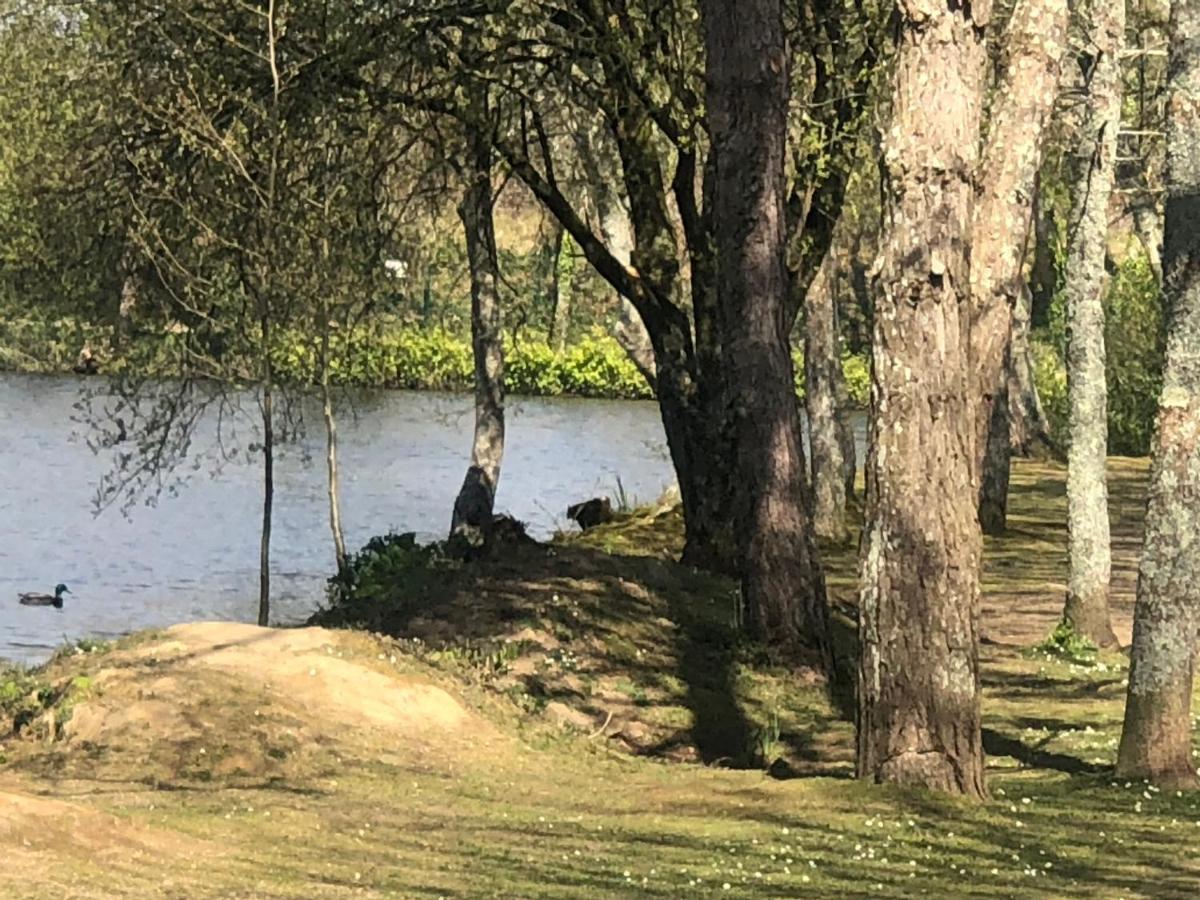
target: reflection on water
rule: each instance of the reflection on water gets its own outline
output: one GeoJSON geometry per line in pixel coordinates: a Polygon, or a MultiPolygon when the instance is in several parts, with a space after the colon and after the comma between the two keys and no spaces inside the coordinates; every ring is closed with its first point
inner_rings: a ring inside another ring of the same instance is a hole
{"type": "MultiPolygon", "coordinates": [[[[65,640],[91,635],[108,636],[195,619],[253,620],[256,610],[260,474],[257,464],[231,463],[212,474],[205,465],[173,496],[163,496],[155,506],[93,515],[92,499],[109,460],[88,450],[85,430],[71,419],[81,390],[100,388],[99,380],[0,374],[0,657],[36,662],[65,640]],[[70,586],[64,609],[19,607],[18,591],[51,591],[58,581],[70,586]]],[[[426,538],[440,537],[448,527],[452,502],[463,476],[470,446],[471,402],[467,397],[401,392],[358,393],[339,419],[344,524],[351,549],[387,530],[416,531],[426,538]]],[[[658,496],[673,480],[655,404],[561,399],[513,400],[509,421],[508,446],[496,506],[529,524],[534,535],[545,536],[564,523],[565,506],[593,495],[615,493],[618,476],[629,496],[648,501],[658,496]]],[[[273,557],[273,611],[277,622],[300,621],[317,606],[333,562],[328,526],[319,407],[304,408],[309,434],[285,450],[277,464],[273,557]]],[[[202,453],[212,428],[202,430],[195,452],[202,453]]],[[[253,438],[247,425],[240,436],[248,444],[253,438]]]]}

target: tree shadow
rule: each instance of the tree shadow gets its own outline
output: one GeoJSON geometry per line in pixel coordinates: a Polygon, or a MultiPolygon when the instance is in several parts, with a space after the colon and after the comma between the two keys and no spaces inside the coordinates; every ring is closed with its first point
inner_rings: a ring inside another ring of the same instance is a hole
{"type": "Polygon", "coordinates": [[[1029,746],[1021,741],[985,727],[982,732],[984,750],[990,756],[1004,756],[1016,759],[1025,767],[1033,769],[1053,770],[1073,775],[1089,774],[1093,775],[1108,771],[1109,767],[1097,764],[1089,763],[1077,757],[1066,754],[1042,750],[1035,746],[1029,746]]]}

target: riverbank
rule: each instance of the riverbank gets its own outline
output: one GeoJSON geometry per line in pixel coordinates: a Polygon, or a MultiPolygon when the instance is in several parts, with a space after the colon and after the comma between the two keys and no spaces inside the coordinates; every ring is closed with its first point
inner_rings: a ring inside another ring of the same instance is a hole
{"type": "MultiPolygon", "coordinates": [[[[1042,642],[1058,616],[1066,570],[1062,467],[1021,463],[1015,471],[1010,534],[987,544],[983,613],[984,722],[992,800],[974,805],[920,792],[864,786],[850,779],[854,728],[818,678],[741,641],[733,622],[732,584],[671,563],[680,535],[677,512],[647,509],[582,536],[414,581],[383,606],[392,637],[319,629],[268,631],[240,625],[196,625],[141,635],[95,652],[66,653],[34,676],[36,708],[0,748],[0,844],[21,897],[283,897],[490,896],[551,897],[682,896],[1191,897],[1200,879],[1198,799],[1113,782],[1109,776],[1121,720],[1125,659],[1120,655],[1069,655],[1042,642]]],[[[1146,468],[1143,461],[1112,461],[1116,625],[1127,641],[1146,468]]],[[[825,547],[834,602],[844,615],[852,612],[854,551],[825,547]]]]}
{"type": "MultiPolygon", "coordinates": [[[[448,331],[377,323],[331,333],[330,377],[338,387],[461,392],[473,391],[474,368],[470,340],[448,331]]],[[[117,350],[112,329],[63,320],[53,323],[0,323],[0,371],[64,374],[85,368],[81,354],[91,358],[95,373],[149,377],[173,377],[180,373],[178,331],[126,340],[117,350]]],[[[600,331],[582,336],[559,352],[535,336],[507,339],[505,372],[506,390],[510,395],[533,397],[565,396],[619,400],[652,400],[653,391],[616,340],[600,331]]],[[[285,384],[308,387],[319,383],[318,345],[313,334],[292,331],[281,334],[273,359],[276,376],[285,384]]],[[[864,357],[847,356],[843,362],[849,397],[855,408],[866,409],[869,391],[867,362],[864,357]]],[[[803,393],[804,359],[798,349],[794,356],[798,392],[803,393]]],[[[257,363],[226,360],[230,368],[255,371],[257,363]]]]}

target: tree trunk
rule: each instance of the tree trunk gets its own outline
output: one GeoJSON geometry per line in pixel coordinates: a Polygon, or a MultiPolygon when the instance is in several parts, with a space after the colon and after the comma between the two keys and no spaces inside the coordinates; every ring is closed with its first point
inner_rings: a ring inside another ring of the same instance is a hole
{"type": "MultiPolygon", "coordinates": [[[[490,536],[496,491],[500,475],[505,438],[502,329],[498,290],[499,278],[493,219],[492,152],[488,136],[481,132],[472,132],[469,137],[468,183],[459,210],[466,237],[471,282],[475,401],[475,419],[471,463],[454,505],[450,535],[463,535],[473,544],[486,543],[490,536]]],[[[487,104],[485,97],[475,102],[487,104]]]]}
{"type": "Polygon", "coordinates": [[[1053,300],[1058,288],[1059,266],[1056,251],[1056,227],[1052,208],[1048,207],[1040,172],[1034,197],[1034,242],[1033,257],[1029,279],[1029,285],[1031,292],[1029,316],[1031,326],[1044,327],[1049,324],[1049,314],[1053,300]]]}
{"type": "MultiPolygon", "coordinates": [[[[618,317],[611,333],[653,390],[656,385],[656,367],[653,348],[648,333],[636,310],[628,299],[618,294],[618,317]]],[[[633,239],[629,216],[619,195],[615,195],[604,181],[596,189],[600,229],[614,255],[625,265],[629,265],[632,253],[633,239]]]]}
{"type": "Polygon", "coordinates": [[[1023,267],[1031,229],[1044,129],[1055,101],[1061,61],[1066,46],[1067,0],[1018,0],[1004,39],[1008,62],[997,88],[980,174],[982,180],[973,227],[971,268],[973,309],[971,348],[979,402],[975,423],[975,453],[980,489],[978,504],[981,527],[986,534],[1001,534],[1005,530],[1010,457],[1008,392],[1013,311],[1024,288],[1023,267]]]}
{"type": "Polygon", "coordinates": [[[565,232],[558,220],[552,219],[550,237],[545,246],[546,262],[546,298],[549,308],[546,341],[552,347],[557,347],[557,331],[560,296],[560,275],[559,260],[563,247],[565,232]]]}
{"type": "Polygon", "coordinates": [[[1080,132],[1078,177],[1068,250],[1066,287],[1069,327],[1068,371],[1070,408],[1070,446],[1068,456],[1069,587],[1063,617],[1076,633],[1106,647],[1117,643],[1110,622],[1108,594],[1111,568],[1110,531],[1106,488],[1107,406],[1103,297],[1106,286],[1105,260],[1109,202],[1113,186],[1118,131],[1121,123],[1122,85],[1119,55],[1124,43],[1125,3],[1093,0],[1086,6],[1091,68],[1084,73],[1088,97],[1080,132]]]}
{"type": "Polygon", "coordinates": [[[1134,205],[1133,216],[1136,233],[1144,249],[1152,272],[1157,282],[1161,285],[1163,278],[1163,266],[1161,247],[1163,239],[1162,225],[1153,197],[1148,197],[1134,205]]]}
{"type": "Polygon", "coordinates": [[[866,519],[861,572],[857,771],[862,779],[915,785],[977,797],[985,795],[978,660],[980,533],[975,509],[974,388],[970,364],[970,248],[979,144],[988,3],[947,4],[929,0],[899,0],[891,127],[885,136],[882,157],[884,212],[874,318],[872,414],[866,519]]]}
{"type": "Polygon", "coordinates": [[[1169,315],[1167,355],[1155,442],[1143,556],[1139,572],[1127,704],[1118,760],[1118,773],[1125,778],[1145,778],[1165,786],[1197,786],[1197,772],[1193,758],[1191,713],[1197,637],[1200,630],[1200,557],[1195,550],[1200,522],[1200,456],[1196,449],[1200,426],[1200,152],[1200,10],[1195,3],[1174,3],[1171,8],[1168,100],[1166,200],[1163,256],[1165,305],[1169,315]]]}
{"type": "Polygon", "coordinates": [[[1013,311],[1012,334],[1008,378],[1010,438],[1011,453],[1024,458],[1052,459],[1061,457],[1061,452],[1055,443],[1037,389],[1030,337],[1031,313],[1033,297],[1027,285],[1021,292],[1013,311]]]}
{"type": "Polygon", "coordinates": [[[843,435],[844,424],[839,406],[839,392],[845,396],[842,372],[833,269],[834,256],[829,254],[819,273],[809,286],[803,299],[805,351],[805,401],[808,420],[814,533],[821,539],[839,542],[846,537],[845,515],[847,498],[843,435]]]}
{"type": "MultiPolygon", "coordinates": [[[[613,256],[624,266],[630,265],[634,244],[634,238],[629,210],[620,192],[613,187],[613,178],[605,172],[606,167],[602,160],[605,152],[600,135],[593,126],[581,124],[574,129],[575,144],[588,185],[600,233],[613,256]]],[[[617,291],[618,315],[612,334],[654,391],[656,382],[656,366],[653,347],[646,328],[629,298],[617,291]]]]}
{"type": "Polygon", "coordinates": [[[274,488],[273,469],[274,459],[273,378],[269,351],[270,329],[269,316],[264,315],[261,324],[261,335],[263,343],[263,370],[261,412],[264,436],[263,445],[263,496],[260,544],[260,587],[257,623],[260,627],[268,627],[270,611],[270,553],[273,513],[273,498],[274,488]]]}
{"type": "Polygon", "coordinates": [[[339,479],[336,420],[330,383],[329,308],[327,295],[323,295],[321,306],[321,347],[320,352],[322,409],[326,432],[327,489],[329,509],[329,523],[334,546],[338,575],[345,574],[347,567],[347,554],[341,518],[339,495],[339,479]]]}
{"type": "Polygon", "coordinates": [[[832,669],[823,576],[816,559],[804,492],[805,472],[798,407],[788,341],[785,200],[785,164],[789,75],[781,0],[744,0],[735,6],[721,0],[705,0],[703,7],[707,65],[706,90],[714,169],[713,219],[717,266],[717,290],[733,406],[736,476],[741,494],[738,511],[743,593],[747,624],[754,635],[771,643],[817,648],[828,671],[832,669]]]}
{"type": "Polygon", "coordinates": [[[575,272],[575,245],[569,233],[561,232],[554,263],[555,269],[555,298],[553,318],[551,323],[550,344],[558,354],[565,352],[570,330],[575,272]]]}

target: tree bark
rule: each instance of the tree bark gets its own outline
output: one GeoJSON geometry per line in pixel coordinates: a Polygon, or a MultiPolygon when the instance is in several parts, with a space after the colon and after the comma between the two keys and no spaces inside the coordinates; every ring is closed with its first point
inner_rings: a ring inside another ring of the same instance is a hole
{"type": "Polygon", "coordinates": [[[1093,49],[1085,73],[1087,102],[1080,131],[1078,178],[1068,249],[1066,289],[1069,325],[1068,373],[1070,406],[1070,444],[1068,459],[1069,586],[1063,617],[1075,632],[1103,647],[1117,643],[1110,622],[1108,594],[1111,570],[1110,528],[1106,488],[1107,405],[1103,297],[1107,280],[1105,268],[1109,202],[1113,186],[1118,132],[1121,120],[1122,85],[1119,55],[1124,44],[1125,3],[1093,0],[1086,5],[1089,45],[1093,49]]]}
{"type": "Polygon", "coordinates": [[[563,247],[565,233],[560,223],[552,218],[550,225],[551,231],[544,249],[546,256],[546,297],[549,308],[546,339],[549,346],[557,348],[559,333],[559,315],[561,283],[559,262],[563,247]]]}
{"type": "MultiPolygon", "coordinates": [[[[489,137],[481,131],[473,131],[468,135],[469,147],[468,181],[459,211],[466,237],[471,282],[475,401],[475,417],[471,462],[453,509],[451,535],[463,535],[473,543],[486,543],[490,536],[496,491],[499,480],[505,440],[504,394],[504,364],[500,304],[498,292],[499,279],[493,217],[492,168],[492,151],[489,137]]],[[[486,98],[476,98],[474,102],[486,104],[486,98]]]]}
{"type": "MultiPolygon", "coordinates": [[[[619,190],[613,187],[613,178],[605,170],[602,136],[593,124],[577,123],[573,130],[574,142],[585,177],[599,232],[612,255],[624,266],[630,265],[634,244],[634,239],[629,209],[619,190]]],[[[630,300],[617,291],[618,315],[612,334],[654,391],[656,382],[656,368],[652,343],[646,328],[630,300]]]]}
{"type": "Polygon", "coordinates": [[[772,643],[818,649],[828,672],[832,670],[823,575],[817,562],[804,492],[805,467],[789,343],[788,276],[786,267],[785,168],[789,76],[781,0],[744,0],[736,6],[720,0],[704,0],[703,9],[707,60],[706,91],[713,157],[713,214],[717,267],[717,301],[720,307],[733,411],[736,474],[742,496],[738,511],[743,593],[747,624],[753,634],[772,643]]]}
{"type": "Polygon", "coordinates": [[[839,395],[846,395],[843,380],[832,258],[829,254],[803,298],[805,353],[805,401],[808,421],[811,475],[810,481],[813,498],[813,530],[818,538],[839,542],[847,535],[845,518],[847,495],[843,434],[845,424],[839,405],[839,395]]]}
{"type": "Polygon", "coordinates": [[[981,798],[985,794],[978,662],[980,534],[975,508],[974,389],[970,365],[971,292],[970,252],[986,55],[983,40],[990,4],[947,4],[929,0],[898,0],[892,122],[883,142],[884,217],[874,315],[872,414],[866,521],[861,566],[857,771],[861,779],[917,785],[981,798]]]}
{"type": "MultiPolygon", "coordinates": [[[[338,575],[346,574],[348,560],[341,518],[340,501],[337,430],[330,380],[330,315],[328,295],[323,293],[320,308],[320,378],[323,416],[326,432],[327,489],[329,512],[329,523],[334,546],[338,575]]],[[[323,263],[329,265],[328,236],[322,239],[323,263]]],[[[325,208],[327,222],[329,213],[329,201],[326,197],[325,208]]]]}
{"type": "Polygon", "coordinates": [[[1146,778],[1161,785],[1196,787],[1198,779],[1193,757],[1191,712],[1197,636],[1200,629],[1200,556],[1196,551],[1200,519],[1200,233],[1200,6],[1194,3],[1174,3],[1171,7],[1168,96],[1166,202],[1163,251],[1164,299],[1169,318],[1167,355],[1155,442],[1143,556],[1139,572],[1127,702],[1117,769],[1122,778],[1146,778]]]}
{"type": "Polygon", "coordinates": [[[1066,49],[1067,0],[1017,0],[1006,34],[1007,64],[998,85],[980,171],[981,183],[974,219],[971,268],[973,309],[971,348],[979,403],[975,423],[975,447],[980,489],[978,505],[981,526],[985,534],[1000,534],[1005,530],[1010,459],[1009,414],[1009,376],[1014,309],[1024,288],[1023,268],[1033,220],[1033,204],[1042,154],[1042,136],[1056,97],[1062,55],[1066,49]]]}
{"type": "Polygon", "coordinates": [[[1009,434],[1011,453],[1024,458],[1053,459],[1062,457],[1061,451],[1055,443],[1037,389],[1030,334],[1033,297],[1029,286],[1024,287],[1013,311],[1011,351],[1009,357],[1008,390],[1010,409],[1009,421],[1010,425],[1009,434]]]}

